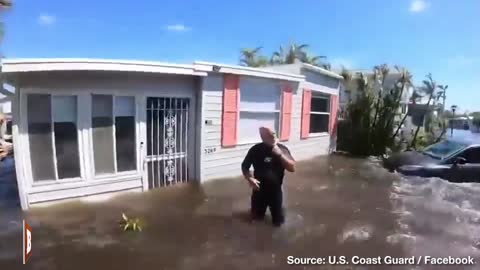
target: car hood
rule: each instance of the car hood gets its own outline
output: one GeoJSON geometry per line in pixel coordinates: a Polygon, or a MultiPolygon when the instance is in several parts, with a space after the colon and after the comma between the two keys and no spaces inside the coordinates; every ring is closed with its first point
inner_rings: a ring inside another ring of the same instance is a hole
{"type": "Polygon", "coordinates": [[[389,169],[395,169],[401,166],[408,165],[417,165],[422,166],[435,165],[440,163],[441,159],[436,159],[422,153],[414,151],[405,152],[394,154],[390,157],[384,162],[385,166],[389,169]]]}

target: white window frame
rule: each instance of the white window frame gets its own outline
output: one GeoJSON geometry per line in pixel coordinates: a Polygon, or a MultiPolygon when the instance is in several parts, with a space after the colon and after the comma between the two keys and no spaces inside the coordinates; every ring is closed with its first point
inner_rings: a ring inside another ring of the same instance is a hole
{"type": "Polygon", "coordinates": [[[23,123],[27,137],[25,141],[27,154],[26,156],[28,159],[26,163],[28,174],[26,175],[31,187],[34,187],[50,185],[55,185],[68,183],[85,181],[87,177],[85,168],[84,149],[88,143],[83,140],[82,132],[80,127],[82,119],[80,107],[80,101],[81,99],[79,95],[74,93],[58,92],[53,93],[45,91],[39,91],[31,89],[22,89],[21,100],[22,113],[25,117],[23,123]],[[28,116],[27,99],[31,94],[44,95],[49,95],[51,104],[51,119],[50,124],[51,126],[52,148],[54,171],[55,179],[35,181],[33,178],[32,163],[30,148],[30,143],[28,127],[28,116]],[[77,131],[78,153],[80,171],[80,177],[58,179],[58,173],[55,140],[54,136],[53,97],[55,96],[75,96],[77,104],[77,123],[76,121],[77,131]]]}
{"type": "MultiPolygon", "coordinates": [[[[280,86],[278,86],[277,90],[279,93],[279,109],[273,110],[250,109],[241,109],[241,99],[242,91],[241,86],[238,92],[237,104],[238,104],[237,127],[237,145],[246,145],[253,144],[261,142],[260,134],[257,140],[243,140],[240,136],[240,131],[239,126],[241,118],[240,116],[242,112],[262,114],[277,114],[278,126],[277,124],[278,130],[274,130],[276,138],[279,138],[279,133],[281,129],[281,117],[282,99],[282,90],[280,86]]],[[[259,131],[254,131],[257,132],[259,131]]]]}
{"type": "Polygon", "coordinates": [[[101,93],[93,92],[89,94],[90,102],[90,106],[94,105],[93,104],[93,95],[105,95],[112,96],[112,132],[113,150],[114,172],[96,175],[95,168],[94,152],[93,143],[93,139],[92,116],[93,110],[90,110],[90,116],[89,114],[90,121],[89,130],[90,146],[89,150],[90,154],[91,166],[90,168],[93,181],[94,180],[99,180],[112,179],[112,177],[127,176],[138,175],[141,171],[138,161],[139,157],[138,158],[139,153],[137,145],[140,135],[138,131],[138,122],[139,117],[137,107],[137,103],[138,103],[136,95],[123,94],[107,93],[101,93]],[[116,139],[115,132],[116,134],[115,123],[115,97],[128,97],[133,98],[134,106],[135,137],[135,154],[137,155],[135,159],[135,165],[136,169],[134,170],[119,172],[117,166],[116,139]]]}
{"type": "MultiPolygon", "coordinates": [[[[329,119],[328,123],[330,123],[331,99],[331,94],[326,93],[319,91],[312,90],[311,94],[312,92],[310,103],[310,122],[311,120],[311,115],[327,115],[329,116],[328,120],[329,119]],[[311,106],[313,98],[319,99],[323,99],[327,100],[327,112],[312,111],[312,106],[311,106]]],[[[309,131],[309,137],[312,137],[325,136],[329,135],[328,126],[327,128],[327,132],[311,132],[311,126],[310,124],[309,131]]]]}

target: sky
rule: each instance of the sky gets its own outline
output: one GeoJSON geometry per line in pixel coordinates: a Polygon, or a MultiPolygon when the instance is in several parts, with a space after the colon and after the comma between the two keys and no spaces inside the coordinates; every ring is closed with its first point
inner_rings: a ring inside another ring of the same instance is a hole
{"type": "Polygon", "coordinates": [[[448,85],[447,107],[453,104],[458,105],[460,111],[480,111],[480,0],[355,0],[262,0],[244,0],[240,1],[210,0],[197,1],[193,0],[140,0],[134,1],[114,0],[90,0],[76,1],[54,0],[45,1],[31,0],[14,0],[14,8],[1,14],[6,34],[0,44],[2,53],[8,58],[58,58],[65,57],[146,60],[181,63],[190,63],[195,60],[218,62],[228,64],[238,64],[240,49],[261,46],[264,54],[269,55],[283,45],[293,42],[310,44],[309,51],[315,55],[325,55],[335,68],[343,65],[348,68],[367,69],[382,63],[404,66],[412,72],[415,83],[421,83],[427,73],[431,73],[438,83],[448,85]]]}

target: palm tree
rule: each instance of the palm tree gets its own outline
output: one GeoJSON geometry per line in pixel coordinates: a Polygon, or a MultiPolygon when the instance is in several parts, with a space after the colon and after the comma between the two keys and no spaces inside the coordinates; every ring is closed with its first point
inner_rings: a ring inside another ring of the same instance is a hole
{"type": "Polygon", "coordinates": [[[373,78],[379,85],[379,92],[377,98],[377,100],[375,106],[375,113],[372,125],[372,129],[374,129],[377,123],[377,121],[379,113],[380,103],[383,98],[384,84],[385,80],[388,75],[390,70],[387,64],[382,64],[382,65],[374,67],[374,71],[373,78]]]}
{"type": "MultiPolygon", "coordinates": [[[[437,83],[432,79],[432,76],[433,75],[429,74],[426,76],[428,80],[423,80],[423,86],[421,87],[421,91],[427,95],[429,96],[428,102],[427,102],[426,106],[426,110],[423,114],[423,118],[425,118],[426,112],[430,112],[430,104],[433,99],[433,98],[438,87],[437,83]]],[[[416,141],[419,131],[421,127],[422,126],[418,125],[415,132],[413,139],[411,143],[411,147],[415,147],[416,141]]]]}
{"type": "Polygon", "coordinates": [[[0,0],[0,8],[8,8],[12,6],[12,4],[11,0],[0,0]]]}
{"type": "Polygon", "coordinates": [[[279,50],[274,52],[272,55],[270,62],[275,65],[276,64],[293,64],[297,60],[301,61],[306,59],[307,55],[306,51],[305,50],[310,45],[305,44],[301,44],[299,45],[295,43],[290,43],[292,44],[288,45],[288,49],[286,51],[281,45],[279,49],[279,50]]]}
{"type": "Polygon", "coordinates": [[[320,65],[321,67],[325,69],[330,71],[331,69],[331,64],[329,63],[324,63],[320,65]]]}
{"type": "Polygon", "coordinates": [[[325,65],[320,63],[320,59],[324,59],[327,57],[325,56],[314,56],[308,55],[306,54],[303,59],[299,59],[304,63],[309,64],[316,66],[325,65]]]}
{"type": "Polygon", "coordinates": [[[401,84],[401,88],[400,93],[398,97],[398,103],[400,103],[402,99],[404,93],[406,89],[408,89],[412,84],[412,76],[410,72],[405,68],[397,66],[395,66],[395,68],[400,75],[400,77],[397,82],[401,84]]]}
{"type": "Polygon", "coordinates": [[[440,118],[442,122],[442,132],[440,136],[438,137],[436,141],[439,141],[443,136],[446,132],[447,128],[446,121],[444,114],[445,109],[446,93],[447,88],[448,90],[448,85],[439,85],[438,88],[440,89],[437,93],[436,99],[438,102],[441,98],[442,100],[442,104],[440,118]]]}
{"type": "MultiPolygon", "coordinates": [[[[12,5],[12,4],[11,0],[0,0],[0,9],[6,9],[11,7],[12,5]]],[[[4,33],[4,27],[3,22],[0,22],[0,38],[2,38],[4,33]]]]}
{"type": "MultiPolygon", "coordinates": [[[[400,77],[397,82],[401,84],[401,88],[400,93],[397,100],[397,107],[400,102],[401,102],[405,89],[409,88],[412,84],[412,76],[410,72],[406,69],[398,66],[395,66],[395,68],[400,75],[400,77]]],[[[395,138],[398,134],[404,123],[405,122],[408,115],[409,114],[405,113],[402,118],[392,138],[395,138]]]]}
{"type": "Polygon", "coordinates": [[[448,85],[440,85],[437,87],[441,90],[437,92],[437,102],[441,97],[442,99],[442,114],[445,109],[446,92],[447,88],[448,90],[448,85]]]}
{"type": "MultiPolygon", "coordinates": [[[[350,71],[349,71],[344,67],[342,65],[342,70],[340,74],[343,78],[343,84],[344,92],[350,94],[351,92],[351,86],[353,78],[353,77],[350,71]]],[[[346,111],[346,107],[340,107],[340,113],[339,117],[344,119],[346,111]]],[[[351,97],[349,95],[347,103],[351,101],[351,97]]]]}
{"type": "Polygon", "coordinates": [[[423,96],[417,88],[416,87],[413,91],[411,98],[410,96],[410,101],[414,104],[415,104],[420,101],[423,96]]]}
{"type": "Polygon", "coordinates": [[[264,56],[258,55],[260,50],[262,49],[262,47],[258,47],[253,49],[245,48],[241,50],[241,55],[240,64],[244,66],[253,67],[257,67],[266,66],[268,63],[268,61],[264,56]]]}

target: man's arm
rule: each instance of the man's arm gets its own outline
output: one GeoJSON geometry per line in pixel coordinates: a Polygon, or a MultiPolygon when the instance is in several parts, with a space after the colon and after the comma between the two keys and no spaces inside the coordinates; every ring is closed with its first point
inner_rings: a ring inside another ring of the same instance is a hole
{"type": "Polygon", "coordinates": [[[295,172],[295,163],[296,163],[287,147],[283,146],[284,145],[280,146],[277,144],[274,149],[278,147],[278,151],[274,150],[273,152],[278,156],[282,164],[287,171],[291,172],[295,172]]]}
{"type": "Polygon", "coordinates": [[[252,173],[250,170],[250,168],[253,162],[252,158],[253,160],[252,154],[253,156],[252,149],[254,148],[251,148],[248,152],[243,161],[241,166],[242,170],[242,173],[246,181],[249,182],[250,186],[255,189],[259,189],[259,181],[253,177],[252,173]]]}
{"type": "Polygon", "coordinates": [[[252,164],[252,158],[251,149],[250,149],[244,159],[241,165],[242,173],[246,179],[252,177],[253,177],[252,172],[251,174],[250,168],[252,164]]]}

